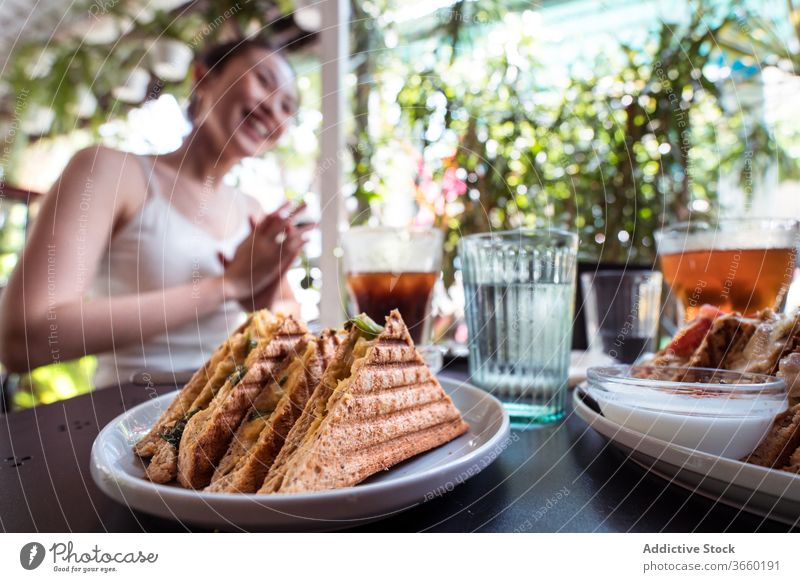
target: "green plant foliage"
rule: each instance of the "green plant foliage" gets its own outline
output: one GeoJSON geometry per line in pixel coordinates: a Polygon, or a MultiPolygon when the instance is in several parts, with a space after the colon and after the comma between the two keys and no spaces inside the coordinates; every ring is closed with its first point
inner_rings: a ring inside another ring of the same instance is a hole
{"type": "Polygon", "coordinates": [[[442,43],[433,66],[408,70],[407,79],[396,98],[411,133],[418,137],[423,158],[418,178],[420,204],[428,207],[436,225],[446,231],[445,279],[452,281],[457,240],[464,233],[529,226],[562,226],[580,233],[581,255],[585,260],[652,264],[655,260],[654,232],[665,223],[689,218],[694,201],[705,200],[707,208],[716,209],[718,176],[748,161],[748,172],[777,158],[789,169],[798,165],[779,148],[762,124],[754,123],[746,104],[727,112],[722,105],[721,87],[702,74],[707,65],[720,58],[717,41],[732,25],[740,25],[730,6],[695,4],[690,22],[663,22],[642,49],[620,44],[618,54],[598,56],[590,71],[573,71],[565,87],[547,86],[538,81],[540,70],[537,41],[529,35],[510,36],[502,51],[458,51],[453,43],[442,43]]]}
{"type": "Polygon", "coordinates": [[[24,245],[28,213],[27,205],[7,199],[0,199],[0,285],[4,286],[17,263],[18,256],[24,245]]]}
{"type": "Polygon", "coordinates": [[[41,404],[47,404],[93,391],[93,378],[97,363],[95,356],[88,356],[78,360],[58,363],[40,367],[22,376],[12,398],[14,408],[19,409],[29,408],[41,404]]]}

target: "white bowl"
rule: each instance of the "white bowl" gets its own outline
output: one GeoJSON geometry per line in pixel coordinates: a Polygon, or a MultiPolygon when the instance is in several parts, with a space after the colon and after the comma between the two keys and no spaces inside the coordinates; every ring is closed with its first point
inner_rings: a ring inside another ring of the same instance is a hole
{"type": "Polygon", "coordinates": [[[599,414],[584,402],[585,395],[580,389],[573,393],[574,412],[613,445],[649,473],[662,477],[667,482],[684,488],[694,495],[699,495],[732,507],[776,520],[794,527],[800,525],[800,475],[723,458],[670,443],[623,427],[599,414]]]}
{"type": "Polygon", "coordinates": [[[783,380],[771,376],[700,368],[676,368],[621,365],[589,369],[586,393],[595,400],[604,416],[618,424],[634,431],[685,447],[728,458],[740,459],[750,454],[767,433],[776,415],[787,408],[786,386],[783,380]],[[686,377],[689,381],[658,380],[657,378],[686,377]]]}

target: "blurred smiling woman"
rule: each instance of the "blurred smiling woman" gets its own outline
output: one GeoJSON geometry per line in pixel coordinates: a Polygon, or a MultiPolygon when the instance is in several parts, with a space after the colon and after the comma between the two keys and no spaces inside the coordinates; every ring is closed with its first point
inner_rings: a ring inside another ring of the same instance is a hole
{"type": "Polygon", "coordinates": [[[38,366],[98,353],[97,386],[128,382],[136,370],[180,371],[198,368],[210,352],[242,321],[243,311],[265,307],[292,312],[297,306],[285,282],[285,274],[301,250],[309,226],[299,227],[292,222],[301,208],[282,207],[265,217],[255,200],[223,184],[223,176],[244,157],[261,155],[273,147],[296,112],[299,103],[293,72],[285,58],[262,41],[250,39],[215,47],[206,52],[195,65],[195,85],[189,112],[194,127],[178,150],[161,156],[139,156],[103,147],[93,147],[77,152],[46,197],[21,258],[4,292],[0,317],[0,360],[12,372],[23,372],[38,366]]]}

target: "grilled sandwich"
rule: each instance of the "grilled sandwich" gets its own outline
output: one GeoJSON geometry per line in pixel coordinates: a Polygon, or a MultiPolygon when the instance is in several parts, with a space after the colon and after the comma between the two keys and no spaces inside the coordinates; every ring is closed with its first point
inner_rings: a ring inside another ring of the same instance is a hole
{"type": "Polygon", "coordinates": [[[267,473],[284,444],[286,437],[302,413],[313,391],[318,385],[325,370],[333,358],[339,339],[335,331],[323,331],[320,337],[308,343],[304,354],[296,358],[281,376],[271,391],[273,397],[266,401],[256,403],[246,419],[239,427],[228,450],[216,470],[207,491],[226,492],[255,493],[261,486],[267,473]]]}
{"type": "Polygon", "coordinates": [[[354,352],[356,344],[362,339],[362,332],[356,327],[352,327],[347,335],[337,349],[333,359],[324,372],[322,378],[312,393],[302,413],[289,432],[282,447],[257,493],[271,493],[277,491],[283,478],[288,462],[294,455],[312,426],[322,414],[325,406],[339,382],[347,378],[354,361],[354,352]]]}
{"type": "Polygon", "coordinates": [[[746,460],[751,463],[770,468],[781,469],[797,472],[800,467],[800,405],[795,405],[777,416],[769,432],[756,449],[746,460]]]}
{"type": "Polygon", "coordinates": [[[468,426],[427,366],[417,350],[399,313],[395,310],[387,317],[385,329],[364,318],[358,319],[327,370],[269,472],[259,493],[291,493],[315,491],[352,486],[375,474],[411,457],[452,440],[468,430],[468,426]]]}
{"type": "MultiPolygon", "coordinates": [[[[777,415],[771,429],[758,446],[745,460],[750,463],[771,468],[800,473],[800,310],[790,314],[778,314],[768,308],[751,317],[745,317],[737,313],[721,314],[714,309],[704,305],[697,319],[687,324],[666,348],[657,354],[651,364],[691,366],[779,376],[787,385],[789,409],[777,415]]],[[[686,380],[688,372],[680,368],[671,379],[686,380]]]]}
{"type": "Polygon", "coordinates": [[[193,415],[206,408],[216,393],[237,367],[243,364],[248,353],[257,344],[258,338],[263,337],[268,333],[268,329],[279,321],[276,317],[264,309],[252,315],[221,345],[217,348],[210,358],[193,376],[154,425],[150,432],[134,446],[135,453],[143,459],[151,459],[145,469],[146,476],[153,482],[164,483],[174,480],[177,474],[177,448],[187,421],[193,415]]]}
{"type": "Polygon", "coordinates": [[[751,318],[737,313],[724,314],[710,306],[702,306],[698,317],[679,331],[667,347],[660,351],[649,364],[656,366],[684,366],[713,368],[744,372],[774,375],[779,372],[783,360],[791,354],[800,351],[800,312],[788,315],[778,314],[766,308],[751,318]]]}
{"type": "Polygon", "coordinates": [[[311,339],[304,324],[291,317],[278,316],[277,321],[267,330],[265,335],[248,355],[243,365],[236,368],[209,402],[207,407],[192,415],[185,424],[177,452],[178,459],[177,478],[181,485],[188,488],[200,489],[208,485],[218,462],[221,460],[242,420],[257,401],[269,400],[275,380],[296,355],[304,350],[307,342],[311,339]]]}

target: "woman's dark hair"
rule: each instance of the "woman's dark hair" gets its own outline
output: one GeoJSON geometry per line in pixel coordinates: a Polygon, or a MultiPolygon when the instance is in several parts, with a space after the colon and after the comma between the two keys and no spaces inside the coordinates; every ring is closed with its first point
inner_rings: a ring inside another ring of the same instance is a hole
{"type": "Polygon", "coordinates": [[[263,37],[251,37],[249,38],[236,40],[208,47],[198,56],[198,60],[206,66],[211,74],[219,72],[236,56],[243,53],[252,48],[258,49],[283,56],[280,48],[263,37]]]}
{"type": "MultiPolygon", "coordinates": [[[[251,49],[257,49],[278,55],[288,63],[282,49],[265,38],[256,36],[244,39],[240,39],[210,46],[197,56],[196,61],[202,63],[208,70],[207,75],[217,75],[237,56],[242,54],[251,49]]],[[[192,95],[188,108],[189,119],[195,119],[198,105],[196,98],[192,95]]]]}

